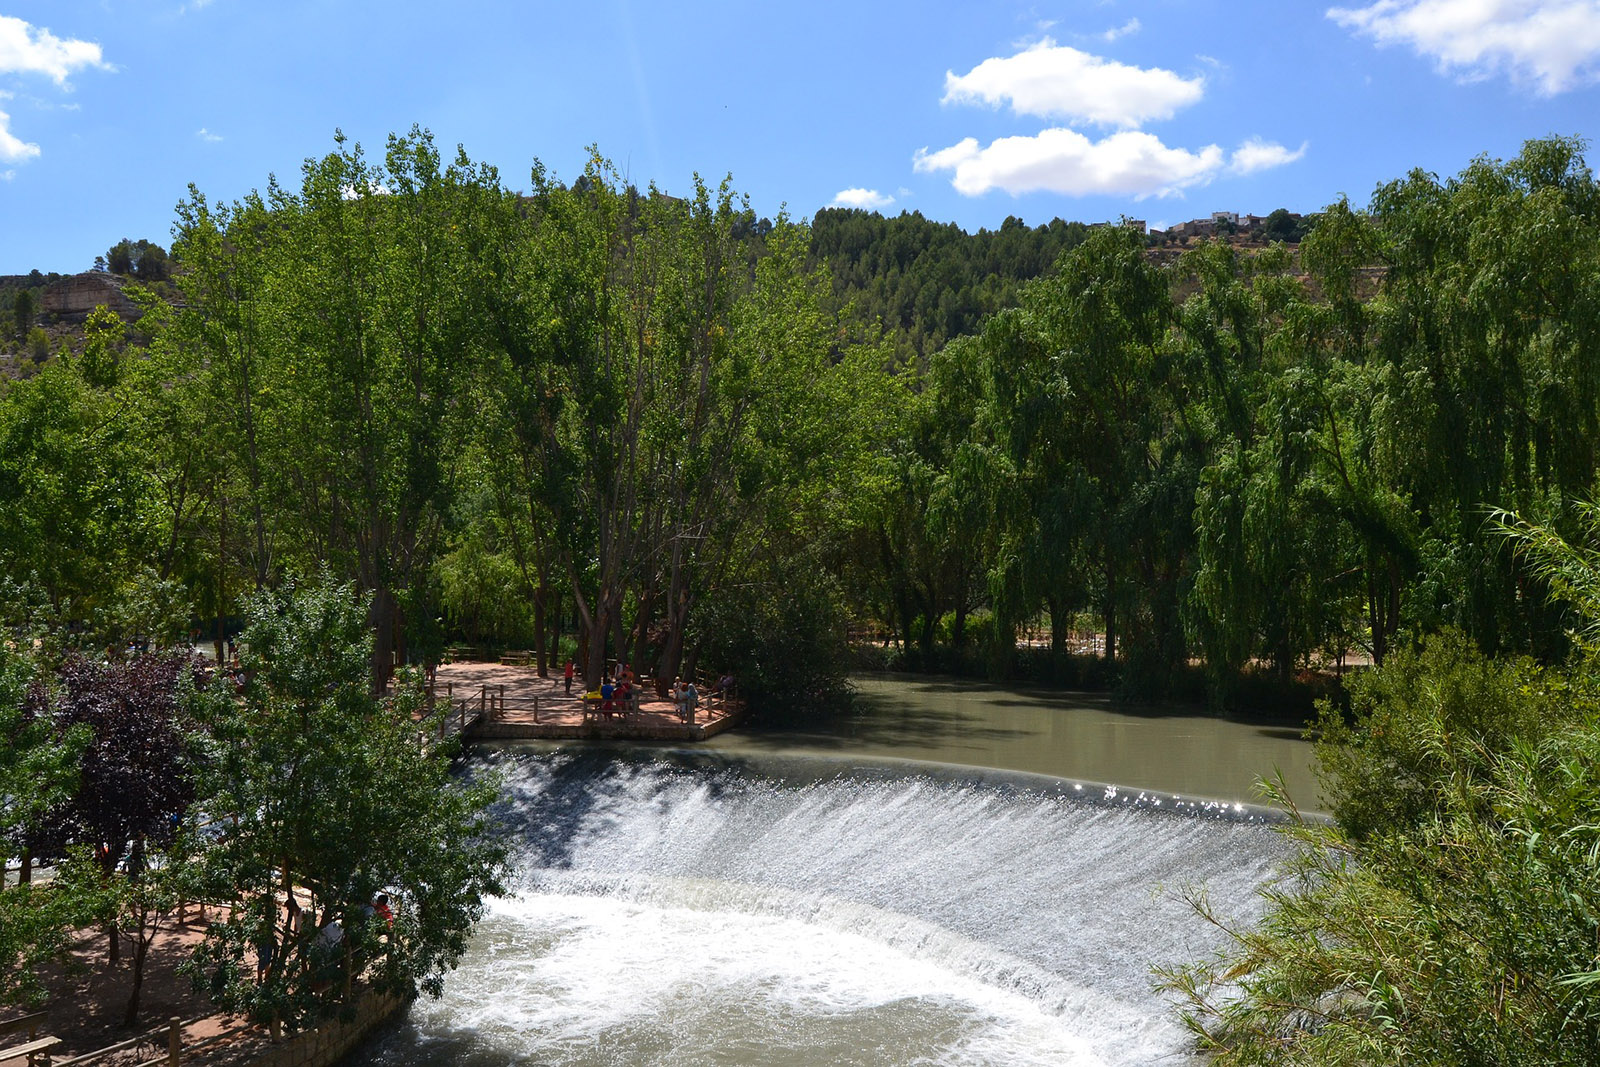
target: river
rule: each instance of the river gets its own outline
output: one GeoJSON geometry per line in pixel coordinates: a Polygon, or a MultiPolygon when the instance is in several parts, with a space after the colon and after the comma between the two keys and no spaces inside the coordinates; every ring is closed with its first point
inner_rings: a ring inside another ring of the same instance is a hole
{"type": "Polygon", "coordinates": [[[822,728],[763,723],[687,753],[642,749],[511,747],[479,753],[470,773],[496,772],[505,784],[497,815],[515,843],[514,894],[495,902],[441,1000],[418,1000],[406,1020],[364,1051],[358,1064],[563,1065],[945,1065],[1132,1067],[1191,1063],[1190,1041],[1152,980],[1151,966],[1200,959],[1220,946],[1217,932],[1194,913],[1184,894],[1202,887],[1228,918],[1246,923],[1260,914],[1255,889],[1272,878],[1287,848],[1266,817],[1244,806],[1253,777],[1281,770],[1293,791],[1310,786],[1305,744],[1280,733],[1166,710],[957,681],[864,679],[859,710],[822,728]]]}
{"type": "Polygon", "coordinates": [[[1309,747],[1297,727],[1227,720],[1192,707],[1122,702],[1103,694],[1012,687],[959,679],[877,674],[855,678],[859,697],[851,714],[816,722],[799,715],[795,724],[762,723],[712,739],[708,747],[727,753],[798,754],[911,760],[1018,771],[1231,802],[1258,801],[1257,780],[1281,776],[1293,802],[1308,812],[1320,810],[1309,747]]]}

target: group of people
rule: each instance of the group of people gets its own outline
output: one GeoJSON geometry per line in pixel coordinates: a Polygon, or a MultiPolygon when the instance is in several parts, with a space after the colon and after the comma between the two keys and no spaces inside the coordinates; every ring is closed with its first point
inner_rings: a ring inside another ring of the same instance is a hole
{"type": "Polygon", "coordinates": [[[679,716],[685,723],[692,724],[699,698],[698,689],[691,678],[686,684],[681,677],[675,679],[672,689],[672,697],[679,716]]]}
{"type": "MultiPolygon", "coordinates": [[[[330,968],[343,953],[344,928],[338,918],[331,918],[318,929],[312,942],[311,951],[318,966],[330,968]]],[[[257,982],[266,980],[278,951],[276,920],[277,908],[273,906],[273,917],[263,924],[256,935],[257,982]]],[[[387,893],[379,893],[371,903],[360,907],[362,918],[369,923],[380,921],[385,925],[378,931],[380,938],[391,937],[394,924],[394,913],[387,893]]],[[[305,921],[305,915],[296,897],[289,895],[286,902],[286,914],[282,932],[287,943],[299,938],[305,921]]]]}
{"type": "Polygon", "coordinates": [[[599,707],[600,712],[609,712],[637,710],[637,695],[632,671],[622,664],[615,679],[608,672],[604,677],[599,691],[601,699],[599,707]]]}
{"type": "MultiPolygon", "coordinates": [[[[626,662],[621,662],[614,672],[607,670],[598,691],[598,710],[604,713],[622,710],[638,710],[639,693],[634,672],[626,662]]],[[[693,724],[700,698],[700,691],[692,678],[686,681],[681,677],[676,677],[671,688],[671,697],[678,716],[686,723],[693,724]]],[[[735,683],[732,673],[724,673],[718,680],[712,694],[725,700],[731,696],[735,683]]],[[[564,667],[565,693],[570,696],[576,672],[575,662],[569,658],[564,667]]],[[[585,699],[593,700],[593,694],[585,699]]]]}

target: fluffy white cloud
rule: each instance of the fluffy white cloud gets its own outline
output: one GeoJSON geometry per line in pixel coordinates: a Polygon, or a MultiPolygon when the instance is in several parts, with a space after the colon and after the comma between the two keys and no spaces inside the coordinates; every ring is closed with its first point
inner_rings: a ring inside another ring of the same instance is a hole
{"type": "Polygon", "coordinates": [[[834,198],[830,206],[870,210],[879,210],[895,203],[895,196],[881,193],[877,190],[858,187],[841,190],[834,198]]]}
{"type": "Polygon", "coordinates": [[[1309,143],[1304,141],[1298,149],[1291,150],[1280,144],[1264,141],[1258,138],[1252,138],[1242,144],[1233,152],[1228,168],[1231,173],[1243,176],[1295,162],[1304,157],[1309,143]]]}
{"type": "Polygon", "coordinates": [[[1059,45],[1048,37],[1013,56],[989,58],[962,76],[947,71],[944,103],[981,103],[996,107],[1008,101],[1015,113],[1123,128],[1135,128],[1148,121],[1168,118],[1181,108],[1197,102],[1204,93],[1204,78],[1186,79],[1165,69],[1134,67],[1059,45]]]}
{"type": "Polygon", "coordinates": [[[1443,69],[1476,79],[1503,72],[1517,81],[1534,85],[1542,94],[1552,95],[1595,80],[1600,72],[1600,0],[1379,0],[1364,7],[1328,9],[1327,16],[1342,26],[1371,37],[1381,45],[1400,43],[1436,60],[1443,69]]]}
{"type": "Polygon", "coordinates": [[[69,75],[77,70],[88,67],[106,67],[99,44],[80,40],[58,38],[45,29],[37,29],[20,18],[0,15],[0,73],[43,74],[49,77],[59,86],[64,86],[69,75]]]}
{"type": "Polygon", "coordinates": [[[982,148],[972,137],[934,153],[922,148],[914,155],[913,166],[917,172],[951,171],[954,189],[973,197],[998,188],[1014,195],[1042,190],[1072,196],[1101,195],[1128,196],[1138,199],[1178,195],[1186,188],[1208,182],[1224,167],[1224,150],[1213,144],[1196,151],[1167,147],[1154,135],[1136,131],[1121,131],[1096,142],[1071,129],[1049,128],[1036,135],[1001,138],[982,148]]]}
{"type": "Polygon", "coordinates": [[[224,138],[220,135],[212,133],[206,127],[202,127],[196,131],[196,137],[205,142],[210,143],[214,143],[221,142],[224,138]]]}
{"type": "Polygon", "coordinates": [[[39,155],[41,150],[38,145],[22,141],[10,132],[9,127],[10,117],[6,112],[0,111],[0,161],[11,163],[24,162],[39,155]]]}

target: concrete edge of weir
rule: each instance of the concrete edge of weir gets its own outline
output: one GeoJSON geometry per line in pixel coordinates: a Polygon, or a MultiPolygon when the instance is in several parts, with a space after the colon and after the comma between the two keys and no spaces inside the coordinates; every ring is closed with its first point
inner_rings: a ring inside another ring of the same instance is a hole
{"type": "MultiPolygon", "coordinates": [[[[643,745],[603,741],[497,741],[486,739],[472,743],[476,751],[577,751],[670,762],[691,767],[740,770],[758,777],[775,778],[789,783],[808,784],[848,777],[873,780],[912,776],[952,785],[980,785],[997,790],[1059,798],[1105,810],[1134,810],[1173,817],[1210,819],[1247,824],[1284,825],[1294,820],[1286,809],[1251,802],[1186,796],[1172,792],[1023,771],[895,757],[788,753],[767,755],[665,745],[643,745]]],[[[1303,810],[1299,814],[1306,823],[1326,824],[1332,821],[1326,813],[1303,810]]]]}

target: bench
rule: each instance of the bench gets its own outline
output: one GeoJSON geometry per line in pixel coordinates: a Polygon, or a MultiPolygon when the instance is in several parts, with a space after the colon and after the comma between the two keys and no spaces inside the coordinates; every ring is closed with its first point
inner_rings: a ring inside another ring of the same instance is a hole
{"type": "Polygon", "coordinates": [[[19,1059],[25,1056],[30,1067],[48,1067],[50,1059],[50,1051],[63,1043],[59,1037],[50,1036],[34,1040],[23,1044],[0,1049],[0,1062],[19,1059]]]}
{"type": "Polygon", "coordinates": [[[530,665],[532,654],[527,650],[509,650],[501,654],[500,661],[502,665],[520,666],[525,667],[530,665]]]}

